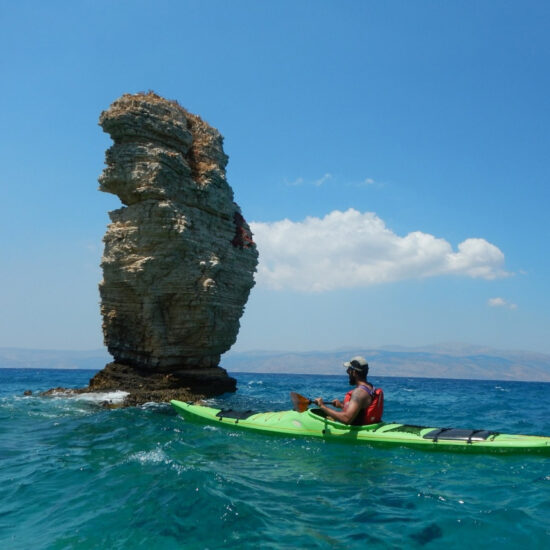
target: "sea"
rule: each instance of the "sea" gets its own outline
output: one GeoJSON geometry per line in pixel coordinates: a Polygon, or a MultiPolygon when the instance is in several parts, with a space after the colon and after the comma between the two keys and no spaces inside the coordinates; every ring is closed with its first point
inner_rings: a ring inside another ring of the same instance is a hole
{"type": "MultiPolygon", "coordinates": [[[[54,387],[83,387],[96,371],[74,370],[0,369],[0,549],[242,549],[459,548],[537,549],[550,548],[550,458],[532,455],[479,455],[351,445],[301,438],[274,437],[185,421],[167,404],[151,404],[126,409],[104,409],[100,401],[121,398],[120,394],[72,397],[41,397],[38,392],[54,387]]],[[[508,433],[550,435],[550,383],[536,383],[410,378],[372,378],[372,382],[385,391],[385,420],[415,424],[463,428],[481,428],[508,433]]],[[[341,398],[348,389],[346,376],[232,373],[238,380],[238,391],[207,401],[214,406],[262,411],[291,409],[289,394],[292,390],[309,397],[341,398]]]]}

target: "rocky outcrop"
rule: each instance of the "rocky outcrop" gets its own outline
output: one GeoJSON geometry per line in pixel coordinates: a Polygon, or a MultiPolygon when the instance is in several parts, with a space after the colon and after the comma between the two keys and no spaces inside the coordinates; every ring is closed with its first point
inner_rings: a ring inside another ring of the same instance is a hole
{"type": "Polygon", "coordinates": [[[114,363],[110,363],[92,378],[86,392],[102,392],[122,389],[128,393],[124,400],[124,406],[132,406],[150,402],[168,402],[173,399],[184,401],[194,401],[231,391],[235,391],[235,380],[227,375],[226,371],[218,367],[190,369],[182,369],[174,371],[168,371],[145,369],[114,363]]]}
{"type": "Polygon", "coordinates": [[[114,144],[106,153],[106,167],[99,179],[101,191],[117,194],[124,206],[110,213],[111,222],[104,237],[103,280],[100,284],[101,308],[105,343],[119,368],[132,367],[147,377],[152,371],[164,376],[173,375],[189,388],[199,388],[202,396],[206,386],[216,387],[216,393],[235,389],[235,381],[219,366],[220,356],[234,344],[239,328],[239,321],[253,284],[258,254],[248,225],[233,198],[233,192],[226,179],[225,169],[228,159],[222,148],[223,139],[219,132],[174,102],[149,93],[123,96],[101,114],[100,125],[112,137],[114,144]]]}
{"type": "MultiPolygon", "coordinates": [[[[116,363],[110,363],[91,379],[88,387],[82,388],[70,388],[56,387],[40,393],[44,397],[58,397],[75,398],[87,394],[93,394],[93,398],[87,402],[106,408],[115,408],[133,406],[151,402],[168,402],[173,399],[187,402],[191,401],[195,402],[211,396],[235,390],[234,379],[228,376],[224,369],[218,368],[196,369],[188,369],[172,372],[144,369],[116,363]]],[[[32,395],[31,391],[25,391],[24,396],[32,395]]]]}

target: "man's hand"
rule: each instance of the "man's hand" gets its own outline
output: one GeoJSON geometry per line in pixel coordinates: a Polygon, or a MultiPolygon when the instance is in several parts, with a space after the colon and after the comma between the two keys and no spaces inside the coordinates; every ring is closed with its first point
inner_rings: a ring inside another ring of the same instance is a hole
{"type": "Polygon", "coordinates": [[[323,399],[321,397],[317,397],[319,398],[314,399],[314,402],[317,406],[322,407],[324,404],[323,399]]]}
{"type": "Polygon", "coordinates": [[[339,399],[334,399],[331,403],[333,407],[341,409],[343,408],[343,404],[339,399]]]}

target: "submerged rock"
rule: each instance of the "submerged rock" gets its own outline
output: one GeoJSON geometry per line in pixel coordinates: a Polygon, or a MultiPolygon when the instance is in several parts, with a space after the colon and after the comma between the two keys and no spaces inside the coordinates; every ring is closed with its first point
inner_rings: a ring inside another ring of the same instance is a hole
{"type": "Polygon", "coordinates": [[[130,390],[128,401],[164,400],[180,391],[188,396],[209,396],[235,390],[235,382],[219,364],[221,355],[234,344],[240,327],[239,322],[253,284],[258,254],[250,229],[233,197],[233,192],[226,179],[227,156],[223,150],[223,138],[217,130],[173,101],[168,101],[153,93],[124,95],[100,115],[100,125],[112,137],[114,144],[106,153],[106,167],[99,179],[101,191],[117,194],[124,206],[108,214],[111,220],[104,238],[103,277],[100,288],[104,341],[115,361],[90,380],[90,388],[130,390]]]}

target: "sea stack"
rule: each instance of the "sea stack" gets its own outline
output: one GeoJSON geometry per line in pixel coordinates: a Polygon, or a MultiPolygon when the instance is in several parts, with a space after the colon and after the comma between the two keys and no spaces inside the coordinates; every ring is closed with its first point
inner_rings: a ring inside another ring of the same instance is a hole
{"type": "Polygon", "coordinates": [[[173,101],[166,100],[153,93],[125,94],[101,114],[99,123],[115,142],[106,153],[106,167],[99,179],[101,191],[117,194],[124,206],[109,213],[111,221],[104,238],[103,279],[99,285],[105,344],[115,360],[90,381],[90,389],[125,389],[123,380],[138,379],[129,385],[141,385],[147,395],[142,399],[134,398],[135,402],[155,397],[156,390],[166,399],[182,395],[174,389],[181,388],[200,396],[209,396],[235,390],[235,382],[219,364],[221,355],[235,343],[245,305],[254,282],[258,253],[251,233],[226,179],[227,156],[223,150],[223,138],[217,130],[173,101]]]}

